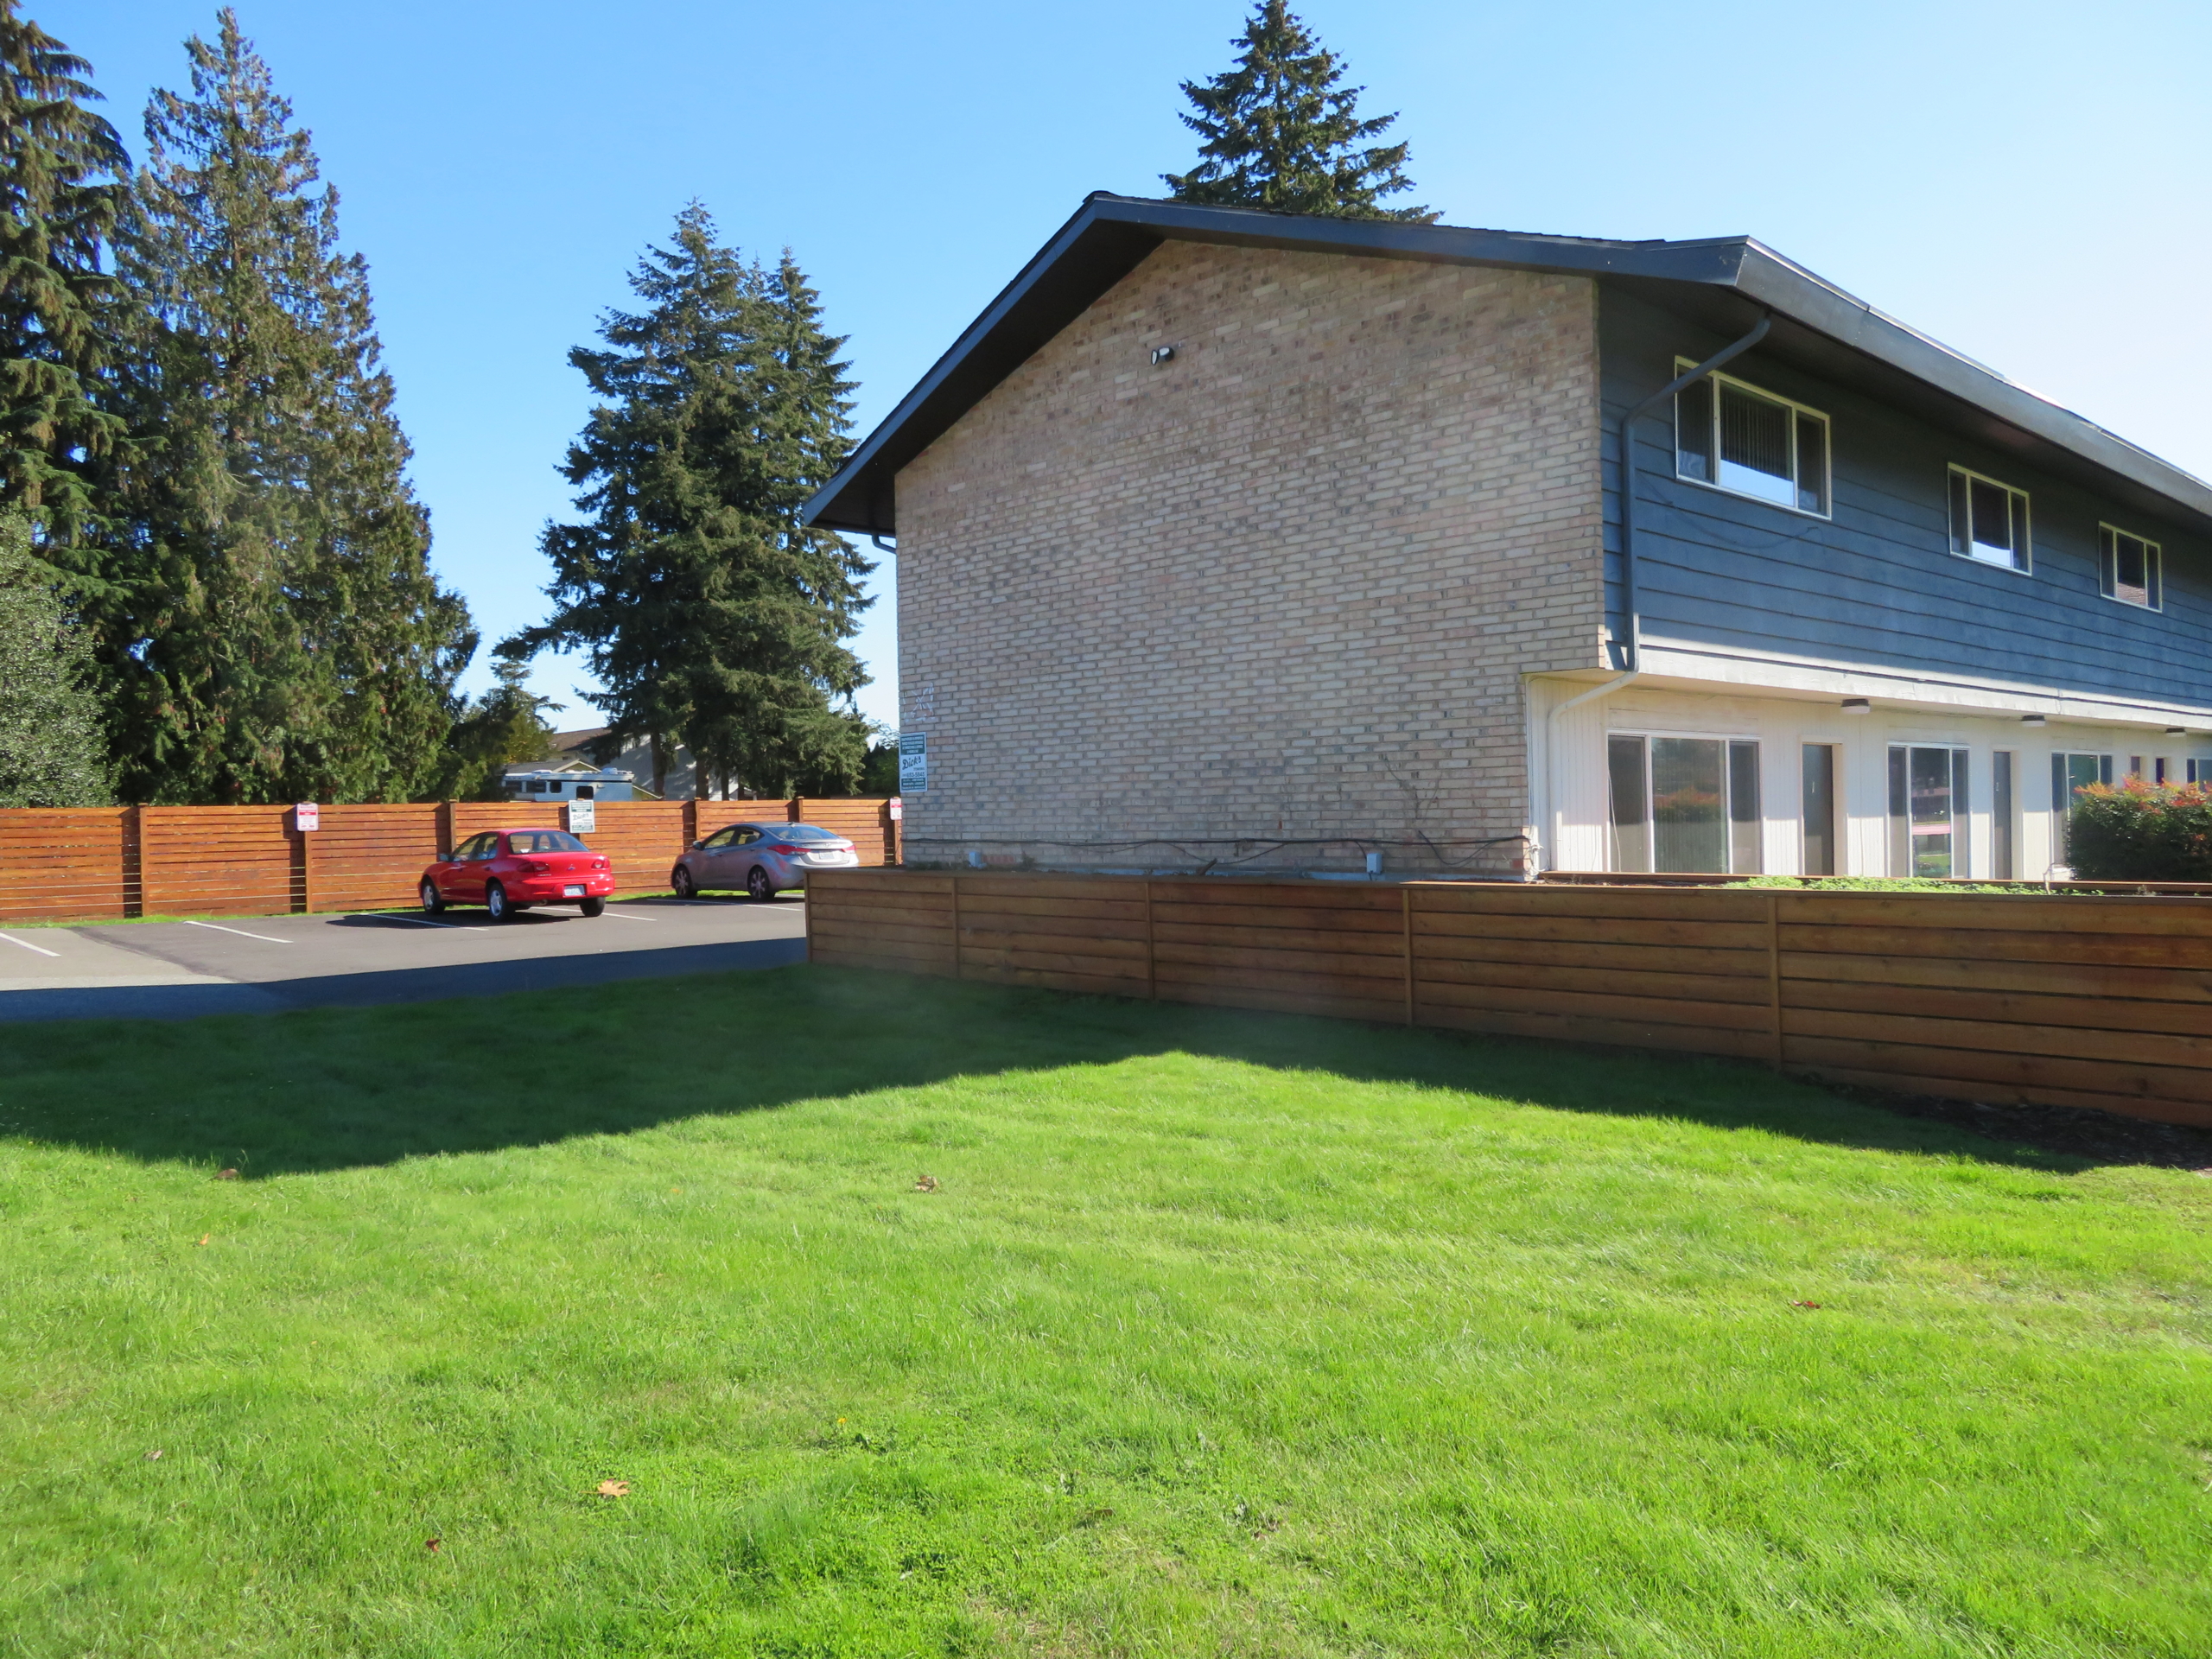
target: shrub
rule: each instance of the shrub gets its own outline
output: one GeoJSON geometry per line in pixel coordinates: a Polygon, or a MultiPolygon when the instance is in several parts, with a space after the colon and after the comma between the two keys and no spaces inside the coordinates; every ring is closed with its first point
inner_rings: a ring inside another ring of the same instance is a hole
{"type": "Polygon", "coordinates": [[[2152,881],[2212,881],[2212,794],[2204,785],[2158,786],[2132,778],[2117,785],[2093,785],[2076,790],[2069,827],[2069,851],[2076,875],[2082,879],[2152,881]]]}

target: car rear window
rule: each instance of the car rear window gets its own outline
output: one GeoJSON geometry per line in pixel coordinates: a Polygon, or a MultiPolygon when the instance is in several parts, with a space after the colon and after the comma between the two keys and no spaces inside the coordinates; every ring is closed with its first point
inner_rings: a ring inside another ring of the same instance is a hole
{"type": "Polygon", "coordinates": [[[777,831],[779,838],[793,842],[841,842],[845,838],[819,827],[801,823],[795,823],[781,827],[777,831]]]}
{"type": "Polygon", "coordinates": [[[565,832],[555,830],[540,830],[512,834],[509,837],[511,849],[514,854],[582,853],[589,850],[578,838],[565,832]]]}

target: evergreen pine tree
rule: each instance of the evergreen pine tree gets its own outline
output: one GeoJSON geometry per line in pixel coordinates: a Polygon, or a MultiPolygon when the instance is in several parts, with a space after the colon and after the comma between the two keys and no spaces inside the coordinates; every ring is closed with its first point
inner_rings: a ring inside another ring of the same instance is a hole
{"type": "Polygon", "coordinates": [[[672,246],[650,250],[630,281],[646,308],[606,317],[601,349],[577,347],[569,355],[599,400],[563,468],[588,522],[548,526],[542,545],[555,568],[553,617],[509,644],[516,651],[582,646],[605,689],[592,699],[606,713],[613,739],[652,741],[655,791],[663,791],[671,745],[688,744],[703,775],[774,793],[798,781],[849,789],[859,779],[867,729],[849,702],[868,677],[845,645],[868,603],[859,584],[873,566],[836,537],[800,526],[798,511],[847,454],[850,384],[836,355],[843,341],[823,333],[817,297],[788,252],[770,273],[717,243],[711,217],[696,202],[678,217],[672,246]]]}
{"type": "Polygon", "coordinates": [[[87,467],[113,450],[123,432],[119,420],[99,406],[100,378],[106,365],[105,336],[124,296],[102,267],[103,251],[116,219],[129,161],[112,127],[86,106],[99,96],[89,83],[90,66],[20,14],[19,0],[0,0],[0,501],[31,511],[49,538],[67,542],[103,515],[87,467]]]}
{"type": "Polygon", "coordinates": [[[1211,205],[1250,206],[1287,213],[1430,222],[1437,216],[1427,207],[1385,208],[1381,199],[1414,188],[1403,172],[1408,145],[1374,143],[1397,119],[1395,114],[1363,120],[1356,111],[1360,88],[1338,88],[1344,71],[1281,0],[1261,0],[1236,46],[1243,48],[1235,67],[1206,83],[1184,82],[1181,89],[1196,110],[1180,118],[1202,137],[1200,162],[1185,175],[1162,175],[1177,200],[1211,205]]]}
{"type": "Polygon", "coordinates": [[[215,43],[189,40],[190,96],[157,91],[146,114],[149,156],[118,240],[121,273],[144,301],[148,315],[122,373],[124,406],[156,454],[137,469],[118,598],[101,618],[117,682],[124,790],[134,799],[208,802],[404,799],[434,785],[455,708],[451,691],[470,639],[465,607],[429,575],[428,518],[404,476],[411,453],[394,416],[362,259],[339,251],[336,190],[320,183],[312,143],[227,8],[215,43]]]}
{"type": "Polygon", "coordinates": [[[527,664],[511,655],[495,655],[493,670],[497,683],[463,711],[448,736],[447,767],[438,780],[437,792],[442,798],[479,801],[505,800],[504,768],[512,763],[546,760],[553,754],[553,731],[543,715],[563,706],[529,690],[525,683],[527,664]]]}
{"type": "Polygon", "coordinates": [[[48,566],[32,556],[29,523],[19,512],[0,515],[0,807],[105,805],[111,798],[105,738],[94,692],[90,640],[75,621],[48,566]]]}

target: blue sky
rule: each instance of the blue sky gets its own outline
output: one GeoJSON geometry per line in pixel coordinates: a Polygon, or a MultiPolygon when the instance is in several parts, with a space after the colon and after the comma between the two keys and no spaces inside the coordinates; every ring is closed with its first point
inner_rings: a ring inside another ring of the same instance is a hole
{"type": "MultiPolygon", "coordinates": [[[[1226,66],[1244,0],[1123,0],[1113,6],[852,0],[833,7],[641,0],[620,9],[558,0],[243,1],[238,10],[342,193],[345,239],[365,255],[442,577],[466,594],[488,640],[543,615],[539,528],[569,508],[556,467],[587,406],[564,353],[626,296],[624,276],[693,196],[750,252],[791,246],[817,283],[861,381],[859,430],[879,419],[1090,188],[1156,194],[1158,175],[1192,159],[1176,84],[1226,66]]],[[[1627,238],[1751,233],[1865,299],[2200,474],[2212,474],[2212,7],[2176,0],[1794,7],[1716,0],[1696,9],[1562,0],[1546,5],[1312,0],[1295,10],[1345,59],[1371,112],[1400,110],[1420,197],[1452,223],[1627,238]]],[[[134,156],[148,89],[185,83],[182,38],[214,29],[206,0],[29,0],[29,14],[88,58],[134,156]]],[[[896,709],[891,568],[859,648],[878,677],[861,706],[887,721],[896,709]]],[[[580,664],[541,658],[535,683],[570,706],[557,724],[593,724],[580,664]]]]}

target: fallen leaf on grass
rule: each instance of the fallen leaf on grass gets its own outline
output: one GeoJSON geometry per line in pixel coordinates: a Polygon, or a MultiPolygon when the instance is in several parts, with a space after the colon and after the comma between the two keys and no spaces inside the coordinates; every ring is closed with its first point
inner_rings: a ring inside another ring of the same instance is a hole
{"type": "Polygon", "coordinates": [[[631,1490],[630,1483],[625,1480],[607,1479],[601,1482],[596,1489],[597,1495],[607,1497],[618,1497],[628,1495],[631,1490]]]}
{"type": "Polygon", "coordinates": [[[925,1192],[932,1192],[938,1190],[939,1182],[933,1177],[926,1173],[919,1176],[914,1184],[914,1190],[925,1192]]]}
{"type": "Polygon", "coordinates": [[[442,1539],[435,1537],[432,1537],[425,1541],[425,1549],[430,1553],[438,1553],[442,1548],[442,1539]]]}
{"type": "Polygon", "coordinates": [[[206,1234],[197,1242],[199,1246],[206,1246],[212,1241],[212,1234],[206,1234]]]}
{"type": "Polygon", "coordinates": [[[151,1461],[161,1459],[164,1455],[163,1450],[156,1448],[145,1453],[143,1460],[151,1461]]]}
{"type": "Polygon", "coordinates": [[[224,1168],[217,1173],[215,1179],[234,1181],[242,1179],[237,1168],[224,1168]]]}
{"type": "Polygon", "coordinates": [[[1793,1300],[1790,1305],[1795,1307],[1808,1310],[1819,1310],[1823,1305],[1816,1301],[1806,1300],[1793,1300]]]}

